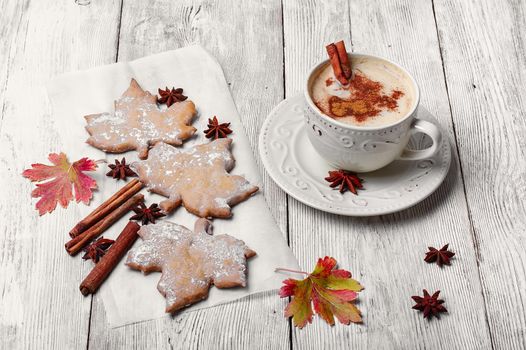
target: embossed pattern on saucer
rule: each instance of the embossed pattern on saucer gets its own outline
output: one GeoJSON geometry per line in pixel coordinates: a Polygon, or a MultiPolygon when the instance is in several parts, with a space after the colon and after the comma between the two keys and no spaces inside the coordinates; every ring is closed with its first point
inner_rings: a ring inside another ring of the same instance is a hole
{"type": "MultiPolygon", "coordinates": [[[[433,193],[443,181],[448,172],[451,161],[451,151],[446,133],[438,151],[432,158],[416,161],[406,161],[398,160],[379,170],[361,175],[364,180],[364,190],[359,191],[357,195],[347,192],[343,194],[329,187],[324,179],[331,167],[314,149],[308,140],[303,114],[303,96],[299,94],[281,102],[267,117],[262,127],[259,138],[259,150],[264,166],[272,178],[283,190],[296,199],[305,204],[320,210],[341,215],[356,216],[366,216],[381,215],[396,212],[415,205],[433,193]]],[[[416,134],[409,143],[418,145],[423,140],[416,134]]],[[[434,120],[430,115],[425,119],[434,120]]]]}

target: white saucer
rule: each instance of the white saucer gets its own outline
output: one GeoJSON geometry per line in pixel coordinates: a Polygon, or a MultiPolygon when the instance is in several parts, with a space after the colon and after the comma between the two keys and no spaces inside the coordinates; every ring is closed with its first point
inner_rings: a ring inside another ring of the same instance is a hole
{"type": "MultiPolygon", "coordinates": [[[[451,160],[451,152],[447,135],[443,134],[443,140],[438,152],[430,159],[415,161],[404,161],[398,160],[379,170],[359,175],[364,181],[364,190],[358,190],[358,196],[346,191],[343,195],[336,189],[332,189],[324,179],[332,168],[319,156],[310,143],[304,126],[303,109],[303,95],[299,94],[285,100],[275,107],[264,122],[259,139],[259,150],[265,168],[276,183],[291,196],[305,204],[320,210],[341,215],[356,216],[369,216],[393,213],[415,205],[427,197],[437,189],[447,175],[451,160]]],[[[418,134],[409,141],[413,148],[429,141],[418,134]]],[[[439,123],[428,113],[421,118],[439,123]]],[[[419,112],[421,116],[426,111],[421,108],[419,112]]]]}

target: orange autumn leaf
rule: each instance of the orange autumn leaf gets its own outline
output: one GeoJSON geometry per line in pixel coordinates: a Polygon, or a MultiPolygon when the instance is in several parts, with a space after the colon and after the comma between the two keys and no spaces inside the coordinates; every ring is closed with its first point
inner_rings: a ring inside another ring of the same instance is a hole
{"type": "Polygon", "coordinates": [[[92,189],[97,187],[95,180],[84,173],[86,171],[94,171],[97,167],[96,162],[87,158],[83,158],[71,164],[64,153],[57,154],[52,152],[47,158],[54,165],[36,164],[31,164],[32,168],[24,170],[23,176],[34,182],[51,180],[46,182],[36,184],[37,187],[32,191],[32,198],[40,198],[36,205],[40,215],[52,212],[56,207],[59,202],[65,209],[73,198],[72,185],[75,193],[75,198],[77,202],[83,201],[87,205],[92,197],[92,189]]]}
{"type": "MultiPolygon", "coordinates": [[[[352,276],[349,271],[339,269],[335,269],[337,262],[333,257],[327,257],[319,259],[313,271],[304,280],[288,279],[283,281],[284,285],[280,290],[280,297],[292,297],[292,299],[285,309],[285,317],[292,317],[295,326],[302,328],[308,323],[312,322],[313,311],[312,305],[315,312],[330,325],[335,325],[334,316],[338,319],[340,323],[349,325],[350,322],[359,323],[362,321],[360,310],[352,303],[358,297],[358,293],[363,289],[359,282],[351,278],[352,276]]],[[[288,269],[276,269],[286,271],[288,269]]]]}

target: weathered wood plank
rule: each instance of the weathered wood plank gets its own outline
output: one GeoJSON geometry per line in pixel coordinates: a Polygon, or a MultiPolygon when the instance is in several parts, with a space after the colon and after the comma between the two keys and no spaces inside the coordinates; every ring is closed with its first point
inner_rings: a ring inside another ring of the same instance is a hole
{"type": "Polygon", "coordinates": [[[87,342],[91,299],[82,297],[78,290],[78,284],[89,268],[79,259],[72,259],[65,252],[63,246],[68,230],[74,223],[79,206],[72,204],[68,210],[58,209],[53,213],[40,218],[34,208],[35,201],[30,201],[30,192],[33,186],[19,174],[32,163],[44,161],[50,152],[66,151],[71,157],[83,156],[72,150],[61,150],[61,139],[54,129],[53,121],[49,113],[43,85],[51,78],[60,73],[108,63],[114,59],[119,15],[119,3],[94,0],[90,6],[79,7],[73,1],[61,2],[43,0],[30,2],[6,1],[1,2],[2,24],[0,47],[3,51],[0,59],[2,102],[0,133],[0,182],[0,261],[0,349],[53,348],[84,348],[87,342]]]}
{"type": "MultiPolygon", "coordinates": [[[[493,342],[496,348],[525,348],[524,292],[526,288],[523,235],[524,165],[523,147],[525,75],[524,44],[524,4],[515,1],[459,2],[436,0],[435,7],[449,93],[473,227],[469,223],[460,171],[456,161],[447,181],[430,199],[410,210],[398,214],[368,219],[350,219],[319,213],[291,199],[291,242],[301,264],[310,269],[316,256],[331,254],[352,271],[366,286],[360,306],[365,314],[365,325],[329,328],[318,319],[305,330],[292,332],[295,347],[430,348],[489,348],[490,344],[476,262],[480,268],[493,342]],[[451,313],[440,321],[427,323],[412,311],[409,296],[419,292],[420,287],[441,288],[451,313]],[[420,261],[427,245],[450,242],[458,257],[452,266],[439,270],[420,261]]],[[[0,214],[10,220],[0,220],[0,348],[35,347],[84,348],[89,330],[90,299],[79,296],[77,286],[90,267],[64,254],[62,244],[78,210],[74,206],[37,220],[32,204],[13,205],[13,198],[23,204],[32,186],[18,174],[33,161],[42,161],[49,152],[61,150],[60,135],[54,132],[41,85],[58,73],[114,62],[120,7],[118,2],[92,1],[91,6],[76,6],[73,0],[59,4],[51,1],[5,1],[0,1],[0,103],[3,109],[0,118],[0,179],[0,214]]],[[[242,10],[229,3],[159,1],[147,4],[125,3],[119,60],[126,60],[200,41],[218,58],[225,70],[256,155],[257,132],[265,115],[283,96],[282,73],[281,11],[277,0],[269,4],[244,4],[242,10]]],[[[439,118],[453,141],[454,137],[430,1],[394,2],[339,1],[322,3],[284,1],[284,12],[286,92],[288,96],[301,90],[308,67],[324,57],[324,43],[352,35],[355,50],[380,54],[400,62],[415,75],[422,89],[422,104],[439,118]]],[[[90,344],[94,348],[141,347],[248,347],[256,344],[277,348],[288,347],[288,329],[281,315],[284,303],[270,293],[217,308],[107,331],[102,302],[94,297],[90,344]]],[[[285,196],[265,174],[265,196],[284,233],[287,226],[285,196]]]]}
{"type": "MultiPolygon", "coordinates": [[[[312,268],[318,256],[332,255],[345,267],[349,267],[366,288],[361,297],[360,307],[364,313],[364,325],[347,327],[339,325],[331,328],[318,319],[305,329],[293,331],[293,346],[301,348],[445,348],[489,348],[490,344],[468,215],[459,168],[455,159],[446,182],[428,199],[413,208],[396,214],[370,218],[348,218],[322,213],[307,207],[292,199],[289,200],[289,232],[291,245],[300,262],[307,269],[312,268]],[[428,322],[411,309],[412,303],[410,296],[421,293],[422,288],[433,290],[440,289],[451,313],[438,321],[428,322]],[[438,246],[449,242],[457,257],[452,266],[441,269],[423,262],[423,256],[428,245],[438,246]]],[[[422,105],[439,119],[449,137],[453,140],[453,132],[434,22],[431,1],[350,1],[317,2],[307,1],[284,1],[284,28],[286,96],[301,90],[308,68],[325,57],[324,44],[343,38],[348,41],[351,32],[355,51],[377,54],[398,61],[414,74],[422,89],[422,105]]]]}
{"type": "Polygon", "coordinates": [[[459,145],[459,151],[471,217],[473,224],[475,244],[491,333],[494,347],[501,349],[526,348],[526,242],[525,237],[526,161],[524,156],[526,120],[526,37],[526,3],[519,1],[489,1],[477,2],[435,1],[436,17],[453,117],[459,145]]]}
{"type": "MultiPolygon", "coordinates": [[[[185,1],[177,2],[165,1],[138,2],[124,1],[118,59],[124,61],[198,42],[218,59],[224,70],[255,155],[257,154],[257,139],[260,126],[266,115],[283,97],[283,86],[281,10],[280,1],[256,2],[243,2],[243,7],[227,1],[185,1]]],[[[265,348],[289,348],[289,324],[282,316],[284,301],[280,300],[275,293],[266,293],[214,308],[179,315],[171,319],[156,320],[114,329],[107,329],[102,300],[95,296],[91,324],[90,347],[97,348],[159,347],[190,348],[247,348],[256,344],[264,344],[265,348]]],[[[286,205],[285,194],[264,174],[264,194],[275,217],[283,232],[286,232],[286,205]]]]}
{"type": "MultiPolygon", "coordinates": [[[[23,30],[23,26],[26,22],[28,1],[10,2],[8,0],[0,1],[0,9],[2,10],[0,14],[0,20],[2,24],[0,27],[0,79],[0,106],[4,106],[4,102],[5,90],[11,66],[11,62],[10,58],[13,53],[11,49],[16,50],[16,42],[19,37],[19,31],[23,30]]],[[[1,117],[0,119],[0,129],[1,127],[1,117]]]]}

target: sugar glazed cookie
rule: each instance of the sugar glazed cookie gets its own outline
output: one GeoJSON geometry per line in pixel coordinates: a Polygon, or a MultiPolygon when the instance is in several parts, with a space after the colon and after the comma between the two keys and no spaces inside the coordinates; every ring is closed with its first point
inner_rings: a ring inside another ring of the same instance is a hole
{"type": "Polygon", "coordinates": [[[194,134],[196,129],[189,125],[196,114],[195,104],[191,101],[177,102],[165,110],[161,110],[157,105],[155,96],[149,92],[142,89],[136,81],[132,79],[129,87],[115,103],[115,111],[85,116],[87,123],[86,129],[90,135],[87,142],[91,145],[106,152],[115,153],[120,153],[132,150],[138,150],[140,159],[145,159],[148,154],[148,148],[162,141],[172,145],[179,145],[194,134]]]}
{"type": "Polygon", "coordinates": [[[199,219],[195,224],[194,232],[183,226],[166,221],[162,221],[154,225],[142,226],[138,233],[143,241],[141,245],[129,251],[126,262],[129,267],[147,273],[154,271],[162,272],[161,278],[158,284],[158,290],[166,299],[166,312],[170,313],[197,302],[207,297],[212,284],[219,288],[246,287],[246,277],[247,259],[257,255],[254,251],[248,248],[244,242],[226,234],[213,236],[211,222],[205,219],[199,219]]]}
{"type": "Polygon", "coordinates": [[[182,203],[188,211],[201,217],[216,217],[223,218],[231,216],[231,206],[245,200],[258,191],[258,187],[251,184],[243,177],[227,173],[234,167],[235,161],[230,150],[232,139],[219,139],[212,142],[195,146],[184,150],[180,150],[163,143],[158,143],[150,150],[148,160],[136,162],[130,165],[139,176],[141,182],[145,184],[153,192],[169,198],[159,204],[165,212],[170,212],[182,203]]]}

